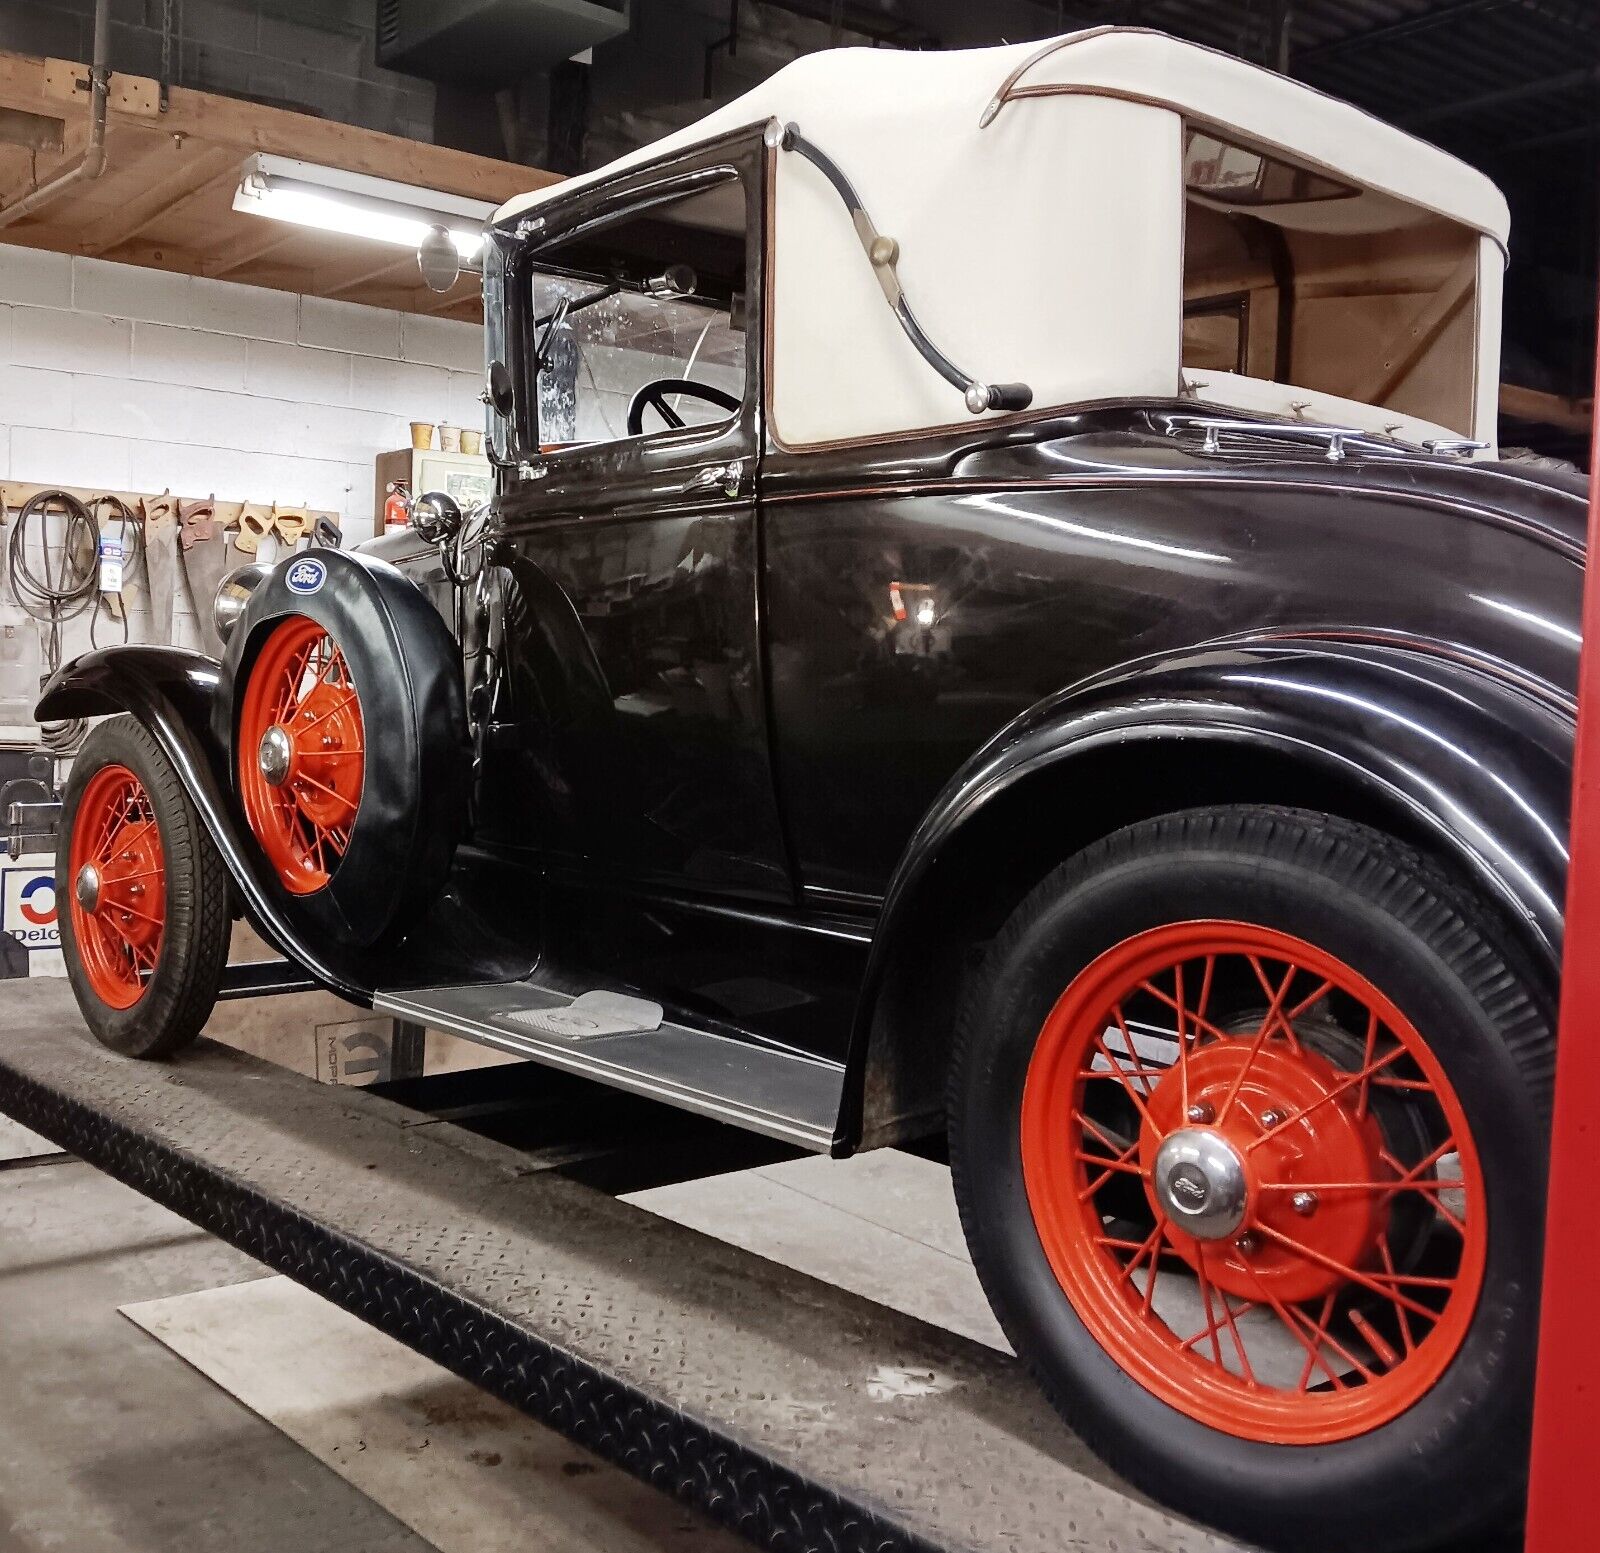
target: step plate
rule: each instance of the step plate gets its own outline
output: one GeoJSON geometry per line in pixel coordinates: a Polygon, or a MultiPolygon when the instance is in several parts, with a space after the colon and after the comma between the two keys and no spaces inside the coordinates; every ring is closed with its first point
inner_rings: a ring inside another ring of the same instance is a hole
{"type": "Polygon", "coordinates": [[[605,1082],[627,1090],[823,1152],[832,1146],[843,1088],[843,1066],[665,1021],[653,1030],[581,1037],[542,1031],[528,1022],[528,1016],[571,1008],[575,1000],[567,994],[521,982],[378,993],[374,1009],[605,1082]]]}

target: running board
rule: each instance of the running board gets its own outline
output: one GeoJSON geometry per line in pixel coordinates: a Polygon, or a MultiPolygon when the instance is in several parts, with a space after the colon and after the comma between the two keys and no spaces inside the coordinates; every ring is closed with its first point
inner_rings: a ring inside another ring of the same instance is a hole
{"type": "Polygon", "coordinates": [[[819,1151],[829,1151],[835,1138],[845,1070],[837,1063],[664,1020],[658,1005],[609,993],[586,993],[579,998],[525,981],[376,993],[372,1008],[697,1113],[819,1151]],[[599,1025],[588,1014],[598,1009],[599,1025]]]}

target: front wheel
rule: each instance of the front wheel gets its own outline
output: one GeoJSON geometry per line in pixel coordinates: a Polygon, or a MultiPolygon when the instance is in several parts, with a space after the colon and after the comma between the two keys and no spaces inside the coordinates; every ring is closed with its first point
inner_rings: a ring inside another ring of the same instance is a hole
{"type": "Polygon", "coordinates": [[[111,1049],[137,1057],[165,1057],[193,1041],[211,1012],[228,954],[231,920],[227,873],[173,766],[149,732],[130,716],[117,716],[94,727],[76,756],[65,794],[57,859],[59,915],[63,953],[74,994],[92,1034],[111,1049]]]}
{"type": "Polygon", "coordinates": [[[1494,916],[1412,850],[1368,829],[1300,811],[1245,808],[1189,812],[1130,827],[1062,865],[1021,904],[1000,935],[964,1010],[951,1067],[950,1144],[958,1200],[977,1268],[1006,1333],[1068,1421],[1131,1481],[1175,1507],[1262,1544],[1300,1549],[1437,1547],[1513,1512],[1523,1483],[1534,1353],[1552,1036],[1549,994],[1494,916]]]}

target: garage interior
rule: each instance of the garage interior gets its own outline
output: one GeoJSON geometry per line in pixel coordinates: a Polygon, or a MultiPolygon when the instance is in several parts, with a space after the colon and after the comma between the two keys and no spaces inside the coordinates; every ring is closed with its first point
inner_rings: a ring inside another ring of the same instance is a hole
{"type": "MultiPolygon", "coordinates": [[[[466,506],[493,491],[484,442],[484,323],[476,275],[438,292],[424,283],[411,241],[431,222],[482,223],[503,201],[593,169],[694,122],[801,56],[832,47],[959,50],[1107,25],[1149,27],[1247,59],[1363,108],[1484,170],[1506,193],[1512,216],[1499,395],[1501,443],[1588,468],[1600,258],[1600,9],[1590,0],[525,0],[108,0],[63,0],[0,0],[0,814],[21,828],[64,779],[84,724],[33,721],[40,680],[81,652],[127,642],[221,652],[209,602],[225,572],[321,542],[350,546],[405,525],[403,498],[443,489],[466,506]],[[277,179],[404,203],[423,212],[395,242],[272,218],[259,194],[277,179]],[[112,74],[102,104],[91,69],[98,47],[112,74]]],[[[14,1121],[0,1115],[0,1321],[8,1378],[0,1419],[0,1553],[103,1550],[565,1550],[730,1549],[747,1544],[731,1530],[549,1429],[14,1121]]],[[[883,1306],[904,1333],[937,1332],[952,1371],[1008,1378],[1015,1364],[972,1269],[942,1159],[895,1148],[834,1161],[565,1078],[533,1091],[509,1056],[315,991],[222,1003],[206,1032],[215,1041],[328,1086],[376,1087],[402,1105],[431,1083],[417,1135],[440,1125],[681,1227],[828,1286],[844,1314],[883,1306]]],[[[55,920],[54,838],[41,827],[6,862],[1,974],[14,982],[6,1023],[25,1031],[70,1011],[55,920]]],[[[858,1380],[877,1402],[941,1389],[946,1377],[892,1357],[858,1380]]],[[[1163,1519],[1140,1545],[1225,1549],[1234,1543],[1163,1519]]],[[[273,951],[241,924],[233,958],[267,963],[273,951]]],[[[1073,1468],[1103,1487],[1111,1475],[1085,1455],[1073,1468]]]]}

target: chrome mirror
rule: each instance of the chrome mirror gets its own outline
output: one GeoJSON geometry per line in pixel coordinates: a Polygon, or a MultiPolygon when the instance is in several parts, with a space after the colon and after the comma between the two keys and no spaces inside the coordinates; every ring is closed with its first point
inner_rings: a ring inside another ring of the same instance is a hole
{"type": "Polygon", "coordinates": [[[411,506],[410,521],[413,530],[428,543],[441,544],[449,542],[461,530],[462,514],[459,504],[450,495],[440,492],[428,492],[416,499],[411,506]]]}
{"type": "Polygon", "coordinates": [[[502,417],[508,417],[512,411],[514,394],[512,377],[504,361],[497,358],[490,363],[488,370],[486,400],[496,414],[502,417]]]}
{"type": "Polygon", "coordinates": [[[417,253],[418,265],[424,283],[430,290],[441,294],[450,291],[456,284],[465,268],[458,248],[447,228],[441,225],[433,225],[419,244],[417,253]]]}

